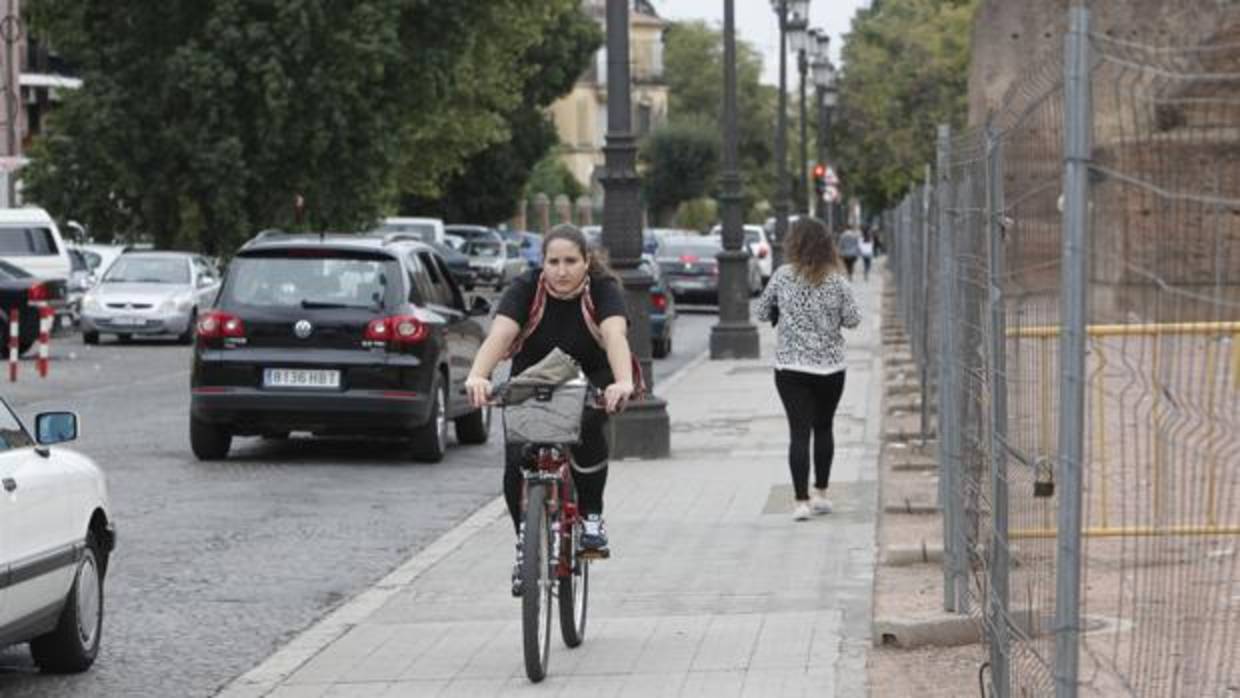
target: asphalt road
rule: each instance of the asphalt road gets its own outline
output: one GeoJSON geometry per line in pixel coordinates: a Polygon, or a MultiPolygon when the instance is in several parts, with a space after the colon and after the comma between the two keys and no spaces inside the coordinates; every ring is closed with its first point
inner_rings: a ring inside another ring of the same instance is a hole
{"type": "MultiPolygon", "coordinates": [[[[339,602],[355,595],[500,493],[499,437],[482,446],[454,446],[441,464],[429,465],[408,461],[399,442],[293,439],[285,442],[237,438],[227,462],[201,463],[193,458],[188,445],[189,348],[161,342],[85,347],[75,334],[53,340],[51,376],[38,379],[33,360],[23,360],[19,382],[0,386],[0,391],[29,425],[38,411],[72,408],[81,416],[82,437],[71,446],[93,458],[107,472],[120,541],[109,571],[102,653],[91,671],[74,677],[43,676],[33,669],[25,646],[0,650],[0,696],[11,698],[207,696],[260,661],[339,602]]],[[[706,349],[715,312],[688,309],[678,321],[672,356],[655,362],[656,383],[706,349]]],[[[507,580],[496,580],[496,594],[507,594],[507,580]]]]}

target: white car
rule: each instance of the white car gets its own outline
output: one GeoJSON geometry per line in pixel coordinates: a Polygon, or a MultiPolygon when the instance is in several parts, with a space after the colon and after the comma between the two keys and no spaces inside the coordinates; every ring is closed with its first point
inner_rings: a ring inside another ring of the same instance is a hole
{"type": "MultiPolygon", "coordinates": [[[[753,224],[743,224],[744,242],[750,253],[755,258],[760,273],[762,286],[766,284],[773,272],[772,250],[765,226],[753,224]]],[[[711,235],[722,236],[722,228],[717,223],[711,231],[711,235]]]]}
{"type": "Polygon", "coordinates": [[[77,416],[70,412],[48,412],[36,416],[36,438],[32,438],[6,403],[0,398],[0,542],[0,647],[28,642],[34,662],[45,672],[61,673],[80,672],[90,667],[99,651],[103,616],[104,582],[109,557],[116,543],[104,476],[88,457],[53,445],[76,439],[78,428],[77,416]]]}
{"type": "Polygon", "coordinates": [[[380,226],[375,232],[379,234],[406,234],[411,235],[424,242],[444,244],[445,240],[445,225],[442,219],[425,217],[390,217],[384,219],[380,226]]]}

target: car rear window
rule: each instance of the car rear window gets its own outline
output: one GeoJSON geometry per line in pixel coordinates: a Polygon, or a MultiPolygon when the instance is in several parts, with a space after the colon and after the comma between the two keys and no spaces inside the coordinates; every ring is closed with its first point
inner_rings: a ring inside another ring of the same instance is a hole
{"type": "Polygon", "coordinates": [[[0,255],[9,256],[35,256],[58,255],[59,251],[50,228],[42,227],[0,227],[0,255]]]}
{"type": "Polygon", "coordinates": [[[226,305],[242,305],[266,307],[317,308],[351,307],[377,309],[398,304],[400,269],[399,262],[391,258],[361,258],[350,256],[262,256],[239,256],[231,263],[221,302],[226,305]]]}
{"type": "Polygon", "coordinates": [[[467,254],[480,257],[499,257],[501,250],[501,243],[490,241],[472,241],[467,244],[467,254]]]}
{"type": "Polygon", "coordinates": [[[435,242],[435,226],[427,223],[384,223],[380,229],[380,233],[406,233],[418,236],[424,242],[435,242]]]}
{"type": "Polygon", "coordinates": [[[704,259],[708,258],[713,259],[720,251],[720,247],[711,243],[699,242],[669,242],[664,244],[660,252],[660,256],[680,257],[683,256],[693,256],[704,259]]]}
{"type": "Polygon", "coordinates": [[[150,283],[173,284],[188,284],[190,279],[189,267],[185,259],[177,258],[122,257],[111,266],[102,280],[106,283],[150,283]]]}

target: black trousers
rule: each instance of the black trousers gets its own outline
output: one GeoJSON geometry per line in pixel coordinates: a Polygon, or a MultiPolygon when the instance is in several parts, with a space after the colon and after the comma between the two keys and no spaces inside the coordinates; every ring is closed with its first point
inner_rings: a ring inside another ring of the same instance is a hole
{"type": "Polygon", "coordinates": [[[811,434],[813,438],[814,486],[819,489],[827,489],[834,454],[833,419],[844,389],[845,371],[824,375],[787,370],[775,370],[775,383],[786,413],[790,432],[789,463],[796,500],[808,500],[809,456],[811,434]]]}
{"type": "MultiPolygon", "coordinates": [[[[580,510],[583,516],[589,514],[603,514],[603,496],[607,478],[609,453],[607,434],[608,414],[601,410],[588,408],[583,411],[581,430],[581,443],[571,448],[573,460],[573,480],[580,510]]],[[[527,461],[524,445],[505,443],[505,469],[503,479],[503,489],[508,510],[514,525],[514,530],[519,530],[521,514],[522,470],[527,461]]]]}
{"type": "Polygon", "coordinates": [[[842,259],[843,260],[848,278],[852,279],[857,258],[854,256],[843,256],[842,259]]]}

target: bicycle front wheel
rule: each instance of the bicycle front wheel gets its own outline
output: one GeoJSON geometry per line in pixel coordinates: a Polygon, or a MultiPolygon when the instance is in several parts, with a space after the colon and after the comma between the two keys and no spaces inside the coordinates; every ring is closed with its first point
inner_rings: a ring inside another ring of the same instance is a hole
{"type": "Polygon", "coordinates": [[[523,555],[521,572],[523,589],[522,606],[522,622],[524,657],[527,676],[532,682],[538,682],[545,678],[549,658],[552,582],[550,574],[551,529],[546,510],[546,485],[532,483],[528,486],[523,545],[523,555]]]}
{"type": "Polygon", "coordinates": [[[579,646],[584,639],[586,626],[589,579],[589,561],[578,554],[581,532],[581,523],[579,519],[571,530],[565,534],[561,542],[561,555],[567,559],[570,572],[567,576],[559,579],[558,599],[561,633],[565,645],[571,648],[579,646]]]}

